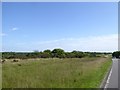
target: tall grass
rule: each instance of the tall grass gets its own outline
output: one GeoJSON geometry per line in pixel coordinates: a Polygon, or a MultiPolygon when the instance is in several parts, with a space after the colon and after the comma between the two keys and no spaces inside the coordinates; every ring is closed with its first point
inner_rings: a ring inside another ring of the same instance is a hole
{"type": "Polygon", "coordinates": [[[99,87],[101,82],[104,77],[104,76],[108,69],[111,64],[111,60],[110,58],[96,57],[94,58],[85,58],[77,59],[79,58],[69,59],[49,59],[31,60],[24,60],[17,63],[5,62],[7,63],[3,64],[2,80],[3,80],[2,84],[3,88],[95,88],[99,87]],[[21,66],[18,65],[21,64],[21,66]]]}

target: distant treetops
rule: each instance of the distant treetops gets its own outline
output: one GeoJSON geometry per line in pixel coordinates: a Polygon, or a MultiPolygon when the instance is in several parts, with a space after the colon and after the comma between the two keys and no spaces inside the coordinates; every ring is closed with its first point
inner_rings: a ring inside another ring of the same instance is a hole
{"type": "Polygon", "coordinates": [[[53,49],[52,51],[48,49],[43,51],[44,52],[40,52],[36,50],[37,51],[31,52],[2,52],[2,56],[3,60],[4,58],[8,59],[15,58],[23,59],[32,58],[81,58],[86,56],[91,57],[96,57],[97,55],[106,54],[106,53],[92,52],[87,52],[77,51],[75,50],[71,52],[66,52],[62,49],[58,48],[57,49],[53,49]]]}
{"type": "Polygon", "coordinates": [[[113,51],[112,57],[119,58],[120,58],[120,51],[115,51],[114,53],[113,51]]]}

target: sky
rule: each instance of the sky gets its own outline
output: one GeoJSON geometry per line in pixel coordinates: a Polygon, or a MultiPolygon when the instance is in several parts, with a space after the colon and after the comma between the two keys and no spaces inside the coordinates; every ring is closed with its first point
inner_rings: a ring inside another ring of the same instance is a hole
{"type": "Polygon", "coordinates": [[[119,0],[2,0],[2,2],[119,2],[119,0]]]}
{"type": "Polygon", "coordinates": [[[38,50],[41,51],[48,49],[52,50],[55,48],[60,48],[65,50],[66,51],[71,51],[75,50],[82,51],[93,51],[108,52],[112,52],[117,50],[118,48],[118,34],[118,6],[117,2],[64,2],[33,2],[3,2],[2,5],[2,32],[0,33],[0,37],[2,37],[2,51],[15,51],[17,52],[22,51],[22,52],[38,50]]]}

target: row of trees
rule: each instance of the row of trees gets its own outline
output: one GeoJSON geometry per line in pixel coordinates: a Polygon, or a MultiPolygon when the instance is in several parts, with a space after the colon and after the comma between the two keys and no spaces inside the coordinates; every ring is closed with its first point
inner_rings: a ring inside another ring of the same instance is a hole
{"type": "Polygon", "coordinates": [[[71,52],[66,52],[62,49],[53,49],[55,50],[50,51],[52,50],[45,50],[42,52],[37,51],[31,52],[25,52],[27,53],[23,52],[25,53],[21,52],[22,53],[18,52],[20,53],[16,52],[3,52],[2,54],[2,58],[10,59],[13,58],[27,59],[28,58],[81,58],[87,56],[92,57],[96,57],[97,54],[104,54],[102,53],[91,52],[87,52],[75,51],[75,50],[71,52]]]}
{"type": "Polygon", "coordinates": [[[119,58],[120,58],[120,51],[115,51],[114,53],[113,51],[112,57],[119,58]]]}

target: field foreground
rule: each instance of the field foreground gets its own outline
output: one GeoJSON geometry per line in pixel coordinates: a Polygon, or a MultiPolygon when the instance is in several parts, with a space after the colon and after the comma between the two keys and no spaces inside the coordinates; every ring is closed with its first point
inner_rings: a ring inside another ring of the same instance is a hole
{"type": "Polygon", "coordinates": [[[112,62],[111,58],[109,57],[94,57],[90,58],[86,57],[84,58],[72,58],[60,59],[56,58],[42,59],[36,59],[22,60],[18,62],[12,62],[9,60],[6,61],[2,66],[2,88],[99,88],[100,85],[106,73],[112,62]]]}

